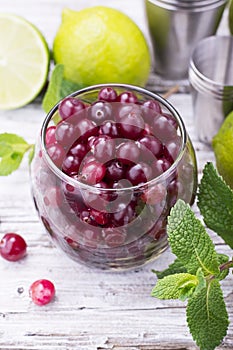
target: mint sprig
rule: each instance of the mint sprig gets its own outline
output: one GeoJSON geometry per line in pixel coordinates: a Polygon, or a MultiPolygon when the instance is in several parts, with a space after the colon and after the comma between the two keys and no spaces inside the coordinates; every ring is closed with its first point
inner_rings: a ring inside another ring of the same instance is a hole
{"type": "MultiPolygon", "coordinates": [[[[226,308],[220,283],[229,273],[229,269],[233,267],[233,262],[227,255],[217,253],[214,245],[205,227],[202,223],[194,214],[190,206],[179,199],[172,209],[168,221],[167,232],[170,245],[172,251],[177,257],[173,263],[165,270],[161,272],[154,271],[157,275],[158,279],[156,284],[152,291],[152,296],[162,299],[173,299],[188,300],[186,312],[188,325],[193,338],[201,350],[214,350],[221,342],[226,334],[229,323],[228,314],[226,308]]],[[[198,204],[206,226],[218,233],[232,248],[233,223],[232,219],[233,205],[233,192],[218,174],[212,163],[207,163],[205,167],[199,188],[198,195],[198,204]]]]}
{"type": "Polygon", "coordinates": [[[7,133],[4,133],[0,134],[0,176],[4,176],[9,175],[14,171],[18,169],[20,165],[25,153],[29,151],[30,150],[31,152],[34,146],[35,145],[29,144],[22,138],[22,137],[15,134],[7,133]]]}

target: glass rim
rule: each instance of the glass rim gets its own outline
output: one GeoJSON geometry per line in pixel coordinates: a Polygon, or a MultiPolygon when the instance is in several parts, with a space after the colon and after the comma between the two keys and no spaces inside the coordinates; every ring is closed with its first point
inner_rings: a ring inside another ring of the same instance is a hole
{"type": "Polygon", "coordinates": [[[96,90],[98,90],[104,87],[120,88],[133,91],[142,95],[145,95],[160,102],[164,106],[171,112],[172,116],[176,119],[181,135],[181,145],[180,150],[178,155],[171,166],[165,171],[160,175],[142,184],[117,189],[96,187],[93,185],[86,184],[78,180],[73,178],[66,174],[58,167],[55,164],[47,152],[45,139],[46,135],[46,131],[49,124],[54,114],[58,109],[61,100],[48,112],[42,124],[40,136],[41,150],[47,165],[53,173],[66,183],[75,187],[79,187],[93,192],[100,193],[102,192],[105,193],[133,191],[140,191],[147,186],[151,187],[161,182],[164,178],[165,181],[175,170],[182,158],[187,144],[188,136],[184,123],[179,113],[173,105],[164,98],[158,94],[150,91],[145,88],[128,84],[112,83],[106,83],[102,84],[98,84],[86,87],[82,89],[76,91],[63,98],[72,97],[77,97],[82,94],[96,90]]]}

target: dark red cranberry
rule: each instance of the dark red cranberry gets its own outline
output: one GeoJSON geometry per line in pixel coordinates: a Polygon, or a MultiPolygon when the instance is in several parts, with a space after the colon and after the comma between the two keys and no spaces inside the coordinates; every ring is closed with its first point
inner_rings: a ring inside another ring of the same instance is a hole
{"type": "Polygon", "coordinates": [[[148,100],[144,102],[141,107],[145,121],[149,123],[151,125],[153,118],[158,115],[162,113],[162,110],[159,102],[155,100],[148,100]]]}
{"type": "Polygon", "coordinates": [[[125,138],[135,140],[139,138],[142,134],[144,129],[144,121],[141,115],[137,113],[131,112],[133,113],[130,113],[126,116],[122,117],[120,122],[118,125],[118,129],[120,133],[121,136],[125,138]]]}
{"type": "Polygon", "coordinates": [[[164,157],[163,158],[155,159],[151,165],[151,166],[153,170],[154,176],[156,177],[160,175],[166,171],[167,171],[170,166],[171,166],[171,162],[169,160],[164,157]]]}
{"type": "Polygon", "coordinates": [[[140,151],[137,145],[134,141],[129,140],[125,142],[122,142],[117,148],[116,153],[116,157],[122,161],[123,163],[128,164],[132,162],[135,163],[137,163],[139,158],[140,152],[140,151]]]}
{"type": "Polygon", "coordinates": [[[117,93],[113,88],[109,87],[104,87],[99,91],[98,96],[98,100],[110,102],[112,102],[116,101],[117,95],[117,93]]]}
{"type": "Polygon", "coordinates": [[[126,177],[134,186],[137,185],[144,183],[152,179],[152,175],[153,175],[151,167],[146,163],[141,162],[129,168],[126,172],[126,177]]]}
{"type": "Polygon", "coordinates": [[[75,142],[72,146],[69,151],[69,155],[70,154],[76,157],[81,161],[87,153],[88,150],[86,145],[84,144],[79,143],[75,142]]]}
{"type": "Polygon", "coordinates": [[[41,306],[45,305],[51,302],[55,295],[55,289],[54,284],[50,281],[46,279],[41,279],[34,282],[33,282],[29,289],[29,294],[33,302],[38,305],[41,306]]]}
{"type": "Polygon", "coordinates": [[[60,168],[61,167],[66,154],[65,150],[64,149],[60,144],[56,142],[57,143],[52,144],[47,147],[47,151],[50,157],[53,161],[56,166],[60,168]]]}
{"type": "Polygon", "coordinates": [[[98,224],[102,226],[106,225],[108,222],[108,213],[97,210],[93,208],[91,208],[90,211],[91,216],[96,222],[98,224]]]}
{"type": "Polygon", "coordinates": [[[114,224],[115,225],[119,227],[119,226],[123,226],[127,225],[133,220],[136,215],[134,208],[135,207],[131,204],[119,203],[118,207],[114,213],[112,215],[112,220],[114,224]]]}
{"type": "Polygon", "coordinates": [[[62,122],[57,125],[56,132],[56,138],[57,142],[63,146],[63,147],[70,148],[71,146],[76,140],[80,134],[79,133],[79,132],[74,125],[67,122],[62,122]]]}
{"type": "Polygon", "coordinates": [[[0,242],[0,255],[5,259],[9,261],[17,261],[21,259],[26,255],[27,245],[24,239],[19,234],[15,233],[6,233],[2,238],[0,242]]]}
{"type": "Polygon", "coordinates": [[[106,170],[105,177],[107,180],[112,182],[117,181],[123,178],[124,178],[125,168],[123,164],[118,160],[117,159],[113,159],[106,164],[106,170]]]}
{"type": "Polygon", "coordinates": [[[140,148],[140,144],[141,145],[147,148],[149,152],[151,152],[155,157],[159,157],[162,153],[163,149],[163,146],[160,140],[154,136],[152,135],[144,135],[144,136],[138,139],[138,144],[140,148]]]}
{"type": "Polygon", "coordinates": [[[109,136],[113,138],[115,138],[119,136],[118,133],[117,124],[115,122],[107,120],[101,126],[100,124],[99,133],[101,135],[105,135],[109,136]]]}
{"type": "Polygon", "coordinates": [[[173,161],[178,157],[181,147],[181,141],[177,136],[177,139],[172,141],[172,140],[167,142],[165,146],[166,146],[167,150],[172,158],[173,160],[173,161]]]}
{"type": "Polygon", "coordinates": [[[136,103],[134,104],[138,103],[138,100],[136,95],[129,91],[124,91],[126,92],[123,92],[119,95],[118,96],[116,100],[119,102],[124,103],[136,103]]]}
{"type": "Polygon", "coordinates": [[[101,136],[95,138],[93,141],[92,145],[91,150],[95,158],[103,163],[107,162],[115,157],[115,140],[110,137],[105,135],[101,135],[101,136]]]}
{"type": "Polygon", "coordinates": [[[154,135],[162,141],[163,143],[176,138],[177,136],[177,131],[175,126],[169,120],[167,116],[165,115],[160,115],[155,117],[154,117],[151,123],[154,135]]]}
{"type": "Polygon", "coordinates": [[[56,128],[55,126],[51,126],[47,128],[46,133],[45,142],[47,146],[56,142],[55,131],[56,133],[56,128]]]}
{"type": "Polygon", "coordinates": [[[98,125],[102,124],[105,120],[107,120],[111,119],[112,113],[112,107],[110,103],[102,101],[95,101],[88,109],[88,114],[89,118],[93,121],[98,125]]]}
{"type": "Polygon", "coordinates": [[[95,122],[92,121],[86,118],[79,120],[76,125],[76,127],[79,133],[79,141],[81,142],[86,140],[91,136],[96,136],[98,133],[98,129],[95,122]]]}
{"type": "Polygon", "coordinates": [[[67,97],[60,102],[58,109],[60,115],[63,120],[65,120],[75,114],[78,113],[84,109],[85,109],[85,104],[81,101],[75,98],[71,97],[67,97]]]}
{"type": "Polygon", "coordinates": [[[101,163],[96,160],[97,161],[92,161],[84,165],[81,171],[80,181],[81,180],[89,185],[93,185],[99,182],[104,178],[106,170],[105,166],[101,163]]]}
{"type": "Polygon", "coordinates": [[[62,169],[66,174],[71,175],[75,173],[78,173],[80,165],[80,161],[79,158],[74,156],[75,155],[69,154],[65,157],[65,158],[62,165],[62,169]]]}

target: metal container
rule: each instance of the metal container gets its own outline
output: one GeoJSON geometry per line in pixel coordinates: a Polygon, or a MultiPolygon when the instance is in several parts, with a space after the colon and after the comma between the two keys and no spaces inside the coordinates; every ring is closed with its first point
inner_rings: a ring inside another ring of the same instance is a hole
{"type": "Polygon", "coordinates": [[[233,108],[233,36],[211,36],[200,41],[193,52],[190,62],[189,71],[189,78],[193,103],[194,118],[199,140],[209,144],[213,137],[218,131],[224,119],[233,108]]]}
{"type": "Polygon", "coordinates": [[[183,80],[188,78],[188,69],[190,57],[193,49],[200,40],[204,38],[215,34],[220,22],[227,0],[145,0],[145,4],[148,27],[154,53],[154,69],[157,74],[165,80],[183,80]]]}

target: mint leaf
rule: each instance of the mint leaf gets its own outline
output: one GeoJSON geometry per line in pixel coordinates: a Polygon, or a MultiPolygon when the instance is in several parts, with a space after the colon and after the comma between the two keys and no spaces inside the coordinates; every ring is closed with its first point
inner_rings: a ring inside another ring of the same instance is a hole
{"type": "Polygon", "coordinates": [[[62,99],[73,92],[79,89],[80,89],[81,86],[75,83],[69,81],[63,78],[64,76],[64,65],[60,64],[57,64],[54,68],[52,72],[47,90],[45,94],[42,102],[42,106],[45,112],[47,113],[62,99]]]}
{"type": "Polygon", "coordinates": [[[60,92],[60,97],[63,98],[72,93],[80,89],[81,87],[82,89],[82,86],[78,84],[71,82],[65,79],[63,79],[62,82],[60,92]]]}
{"type": "Polygon", "coordinates": [[[45,112],[47,113],[58,103],[61,98],[60,91],[63,78],[64,69],[64,65],[60,64],[59,64],[54,67],[54,68],[52,72],[47,90],[45,94],[42,102],[42,106],[45,112]]]}
{"type": "Polygon", "coordinates": [[[229,322],[225,304],[223,297],[221,288],[219,283],[215,278],[208,283],[206,287],[199,290],[199,292],[195,293],[189,298],[187,308],[187,320],[189,327],[191,333],[198,346],[200,347],[200,350],[214,350],[216,346],[218,346],[226,334],[229,322]]]}
{"type": "Polygon", "coordinates": [[[170,264],[168,268],[162,271],[152,270],[157,276],[158,279],[162,279],[163,277],[177,273],[182,273],[187,272],[187,269],[183,266],[182,262],[177,259],[175,259],[173,263],[170,264]]]}
{"type": "Polygon", "coordinates": [[[201,267],[205,275],[211,274],[216,275],[219,273],[218,260],[214,245],[201,222],[196,218],[189,205],[179,199],[172,209],[168,221],[167,231],[169,243],[173,253],[177,256],[189,273],[196,274],[199,267],[201,267]]]}
{"type": "Polygon", "coordinates": [[[212,163],[207,163],[203,171],[203,176],[201,182],[199,186],[198,201],[198,206],[202,215],[203,215],[204,221],[207,226],[221,236],[226,243],[233,249],[233,192],[230,188],[224,181],[221,176],[219,176],[212,163]]]}
{"type": "Polygon", "coordinates": [[[7,133],[2,133],[4,134],[0,134],[0,176],[5,176],[10,174],[14,171],[17,170],[20,165],[24,155],[32,146],[33,145],[28,144],[22,137],[15,134],[7,133]]]}
{"type": "Polygon", "coordinates": [[[2,158],[0,162],[0,176],[5,176],[10,174],[18,168],[21,162],[23,157],[23,153],[20,153],[15,152],[11,153],[2,158]]]}
{"type": "Polygon", "coordinates": [[[196,287],[198,283],[198,280],[196,276],[186,273],[178,273],[180,274],[175,274],[167,276],[162,279],[159,279],[156,284],[152,291],[152,296],[161,299],[179,299],[184,300],[192,294],[196,287]]]}

